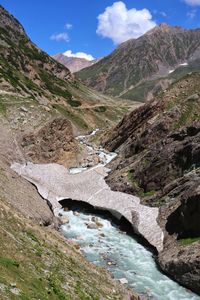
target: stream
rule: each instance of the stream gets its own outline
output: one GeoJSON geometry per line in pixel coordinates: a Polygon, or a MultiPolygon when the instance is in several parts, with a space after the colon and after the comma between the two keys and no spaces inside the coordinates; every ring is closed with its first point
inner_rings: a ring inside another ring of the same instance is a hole
{"type": "MultiPolygon", "coordinates": [[[[152,254],[147,248],[140,244],[136,238],[121,231],[119,227],[110,219],[94,213],[92,213],[87,210],[78,208],[76,204],[72,210],[65,208],[61,209],[59,214],[63,216],[66,220],[65,224],[61,226],[61,231],[67,239],[72,241],[79,245],[81,251],[87,260],[98,266],[106,268],[113,276],[113,277],[134,290],[139,294],[147,296],[148,299],[169,300],[198,300],[200,297],[176,283],[161,272],[157,267],[152,254]]],[[[103,149],[99,149],[98,154],[100,158],[100,164],[105,165],[111,161],[116,155],[115,153],[106,153],[103,149]]],[[[85,145],[91,154],[93,150],[90,144],[88,146],[87,136],[76,137],[79,142],[85,145]]],[[[71,168],[69,173],[74,174],[82,172],[88,168],[71,168]]],[[[96,134],[97,130],[94,130],[91,135],[96,134]]]]}

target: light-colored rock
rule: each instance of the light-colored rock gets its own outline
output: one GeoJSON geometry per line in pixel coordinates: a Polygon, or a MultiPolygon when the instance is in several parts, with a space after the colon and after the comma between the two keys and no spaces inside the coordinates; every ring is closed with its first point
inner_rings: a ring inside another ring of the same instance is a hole
{"type": "Polygon", "coordinates": [[[76,211],[74,211],[73,214],[75,216],[80,216],[80,213],[76,211]]]}
{"type": "Polygon", "coordinates": [[[11,293],[17,296],[20,295],[20,290],[17,288],[11,288],[10,291],[11,293]]]}
{"type": "Polygon", "coordinates": [[[2,289],[2,291],[6,289],[6,285],[1,283],[0,284],[0,292],[2,289]]]}
{"type": "Polygon", "coordinates": [[[125,278],[121,278],[120,280],[119,278],[119,282],[122,284],[127,284],[128,282],[129,281],[125,278]]]}
{"type": "Polygon", "coordinates": [[[120,192],[112,191],[105,181],[104,178],[108,175],[109,169],[102,166],[98,166],[77,174],[70,174],[69,172],[64,166],[56,164],[38,164],[28,163],[23,165],[16,163],[10,167],[20,175],[36,186],[40,195],[51,203],[55,215],[57,215],[61,207],[59,201],[63,199],[71,199],[85,202],[90,204],[95,208],[106,210],[112,213],[116,218],[121,219],[122,216],[126,218],[132,225],[135,232],[143,237],[160,252],[163,248],[163,233],[157,222],[158,212],[158,208],[148,207],[140,204],[140,198],[120,192]]]}
{"type": "Polygon", "coordinates": [[[94,223],[89,223],[88,225],[87,223],[87,228],[90,229],[98,229],[98,226],[94,223]]]}
{"type": "Polygon", "coordinates": [[[23,112],[28,112],[28,109],[22,106],[21,108],[20,106],[20,110],[23,112]]]}
{"type": "Polygon", "coordinates": [[[103,224],[97,220],[95,223],[98,228],[102,228],[103,226],[103,224]]]}
{"type": "Polygon", "coordinates": [[[60,219],[61,223],[64,224],[68,224],[69,222],[69,221],[68,217],[64,216],[63,215],[60,219]]]}

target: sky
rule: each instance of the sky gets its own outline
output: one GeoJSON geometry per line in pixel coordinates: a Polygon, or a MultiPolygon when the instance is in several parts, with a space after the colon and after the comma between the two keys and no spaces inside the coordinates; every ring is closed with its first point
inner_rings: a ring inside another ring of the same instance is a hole
{"type": "Polygon", "coordinates": [[[131,38],[137,38],[155,26],[161,23],[166,23],[173,26],[181,26],[185,28],[195,28],[200,27],[200,0],[124,0],[120,1],[106,0],[14,0],[0,0],[0,4],[4,7],[20,21],[32,41],[42,49],[51,55],[59,53],[64,53],[69,56],[83,57],[90,60],[94,58],[102,57],[109,54],[121,43],[131,38]]]}

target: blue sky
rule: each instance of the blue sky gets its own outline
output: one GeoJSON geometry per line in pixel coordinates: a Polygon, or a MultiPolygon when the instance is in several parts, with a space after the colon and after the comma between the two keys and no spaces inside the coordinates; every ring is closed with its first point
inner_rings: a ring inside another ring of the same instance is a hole
{"type": "Polygon", "coordinates": [[[49,0],[0,0],[0,3],[19,20],[34,43],[51,55],[69,50],[74,53],[79,52],[90,54],[95,58],[104,56],[110,53],[118,44],[131,37],[137,37],[152,27],[162,22],[187,28],[193,28],[200,27],[200,0],[124,0],[120,1],[102,0],[59,0],[55,1],[49,0]]]}

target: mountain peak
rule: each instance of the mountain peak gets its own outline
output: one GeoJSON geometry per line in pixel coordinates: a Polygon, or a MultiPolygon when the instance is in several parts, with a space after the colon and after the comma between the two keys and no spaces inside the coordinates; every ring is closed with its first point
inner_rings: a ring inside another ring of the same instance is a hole
{"type": "Polygon", "coordinates": [[[145,35],[149,35],[154,34],[159,32],[164,33],[166,33],[183,30],[184,29],[178,26],[170,26],[169,24],[165,23],[160,23],[160,24],[156,26],[145,34],[145,35]]]}
{"type": "Polygon", "coordinates": [[[68,56],[66,52],[65,53],[61,53],[51,56],[59,62],[61,63],[69,69],[72,73],[77,72],[83,69],[84,68],[91,66],[99,61],[99,59],[97,59],[89,60],[83,57],[77,57],[70,55],[68,56]]]}
{"type": "Polygon", "coordinates": [[[5,28],[3,29],[9,28],[14,32],[16,32],[21,35],[26,35],[25,31],[23,27],[15,17],[13,16],[0,5],[0,27],[5,28]]]}
{"type": "Polygon", "coordinates": [[[166,23],[162,23],[156,26],[152,29],[147,32],[146,35],[150,35],[155,33],[157,32],[161,32],[165,33],[168,32],[174,28],[176,28],[169,25],[166,23]]]}
{"type": "Polygon", "coordinates": [[[171,26],[166,23],[162,23],[157,26],[161,29],[159,30],[168,30],[172,28],[171,26]]]}

